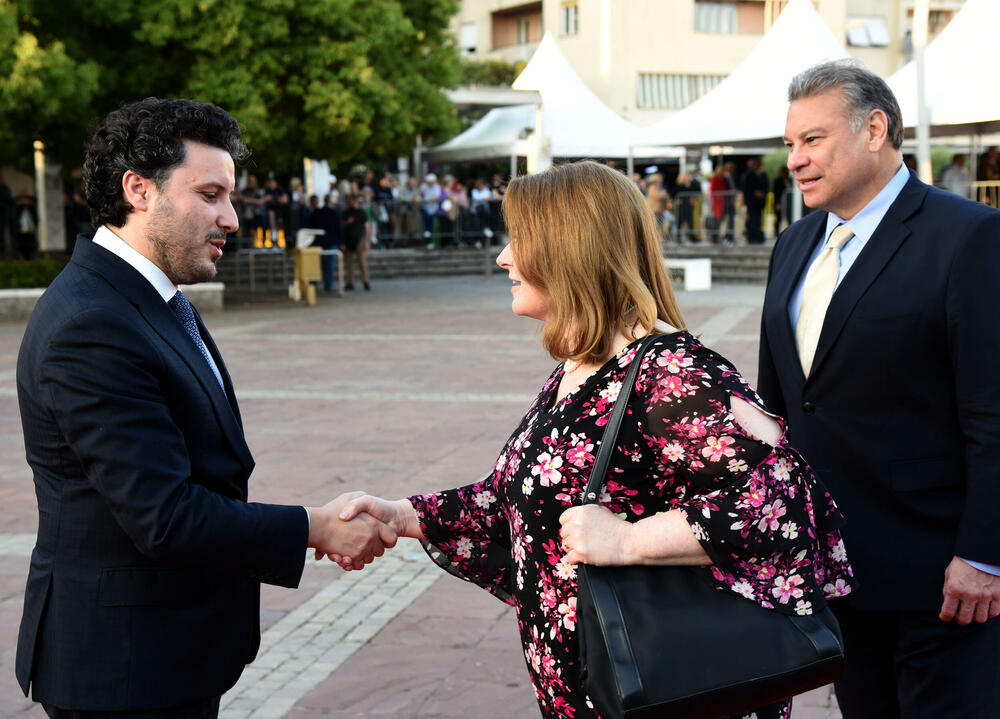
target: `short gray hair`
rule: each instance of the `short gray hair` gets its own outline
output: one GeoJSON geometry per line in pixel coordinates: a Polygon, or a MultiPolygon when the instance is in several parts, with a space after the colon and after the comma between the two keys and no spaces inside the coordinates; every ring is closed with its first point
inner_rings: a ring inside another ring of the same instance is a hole
{"type": "Polygon", "coordinates": [[[887,134],[893,148],[900,149],[903,141],[903,126],[901,112],[896,98],[884,80],[852,59],[844,59],[817,64],[793,77],[788,89],[789,102],[837,90],[841,91],[847,103],[848,119],[853,132],[859,132],[871,112],[876,109],[884,112],[887,118],[887,134]]]}

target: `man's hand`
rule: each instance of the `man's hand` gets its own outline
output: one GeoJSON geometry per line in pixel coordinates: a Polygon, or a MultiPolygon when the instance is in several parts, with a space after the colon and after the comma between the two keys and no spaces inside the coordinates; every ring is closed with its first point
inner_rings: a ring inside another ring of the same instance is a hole
{"type": "Polygon", "coordinates": [[[974,621],[983,623],[1000,615],[1000,577],[978,570],[956,556],[950,563],[945,572],[945,581],[943,591],[944,599],[939,618],[946,622],[955,619],[958,624],[967,625],[974,621]]]}
{"type": "Polygon", "coordinates": [[[315,548],[317,560],[327,554],[337,556],[342,566],[353,569],[360,569],[384,553],[384,549],[395,545],[398,533],[387,524],[368,514],[361,515],[349,520],[341,519],[340,515],[346,505],[354,499],[364,496],[364,492],[351,492],[344,494],[320,508],[307,508],[310,515],[310,526],[308,546],[315,548]]]}
{"type": "MultiPolygon", "coordinates": [[[[344,521],[356,521],[361,518],[367,517],[388,526],[398,536],[423,540],[425,538],[420,527],[419,519],[411,503],[406,499],[392,501],[358,492],[352,494],[339,513],[339,518],[344,521]]],[[[336,553],[330,553],[330,559],[346,570],[360,568],[352,565],[350,558],[336,553]]]]}

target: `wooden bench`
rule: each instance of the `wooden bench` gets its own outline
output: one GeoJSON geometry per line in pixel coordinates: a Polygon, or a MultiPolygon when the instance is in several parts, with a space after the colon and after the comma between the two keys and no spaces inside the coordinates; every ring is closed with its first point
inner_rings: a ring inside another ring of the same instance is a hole
{"type": "Polygon", "coordinates": [[[678,270],[682,278],[682,286],[685,291],[702,291],[711,289],[711,258],[695,258],[683,259],[673,258],[664,260],[665,265],[672,277],[678,270]]]}

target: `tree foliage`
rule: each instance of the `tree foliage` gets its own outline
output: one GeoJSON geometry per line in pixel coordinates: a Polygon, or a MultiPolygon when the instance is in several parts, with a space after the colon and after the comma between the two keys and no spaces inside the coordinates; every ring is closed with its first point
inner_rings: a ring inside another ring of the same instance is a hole
{"type": "Polygon", "coordinates": [[[21,142],[26,131],[46,139],[54,133],[67,140],[64,125],[74,128],[74,148],[61,148],[64,159],[82,146],[90,120],[128,101],[149,96],[184,96],[215,102],[231,112],[241,122],[259,167],[291,167],[305,156],[329,159],[333,164],[408,152],[418,132],[427,138],[448,136],[455,128],[454,112],[441,88],[454,86],[459,80],[459,56],[447,28],[457,0],[147,0],[140,4],[109,0],[69,0],[58,3],[22,0],[19,11],[7,0],[0,0],[0,48],[6,48],[9,38],[19,50],[0,50],[0,110],[18,106],[20,122],[12,122],[5,111],[0,114],[0,143],[21,142]]]}

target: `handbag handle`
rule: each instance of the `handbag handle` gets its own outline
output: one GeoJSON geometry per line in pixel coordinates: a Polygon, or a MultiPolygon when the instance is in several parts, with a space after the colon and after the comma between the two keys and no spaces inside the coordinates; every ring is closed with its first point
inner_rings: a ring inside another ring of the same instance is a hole
{"type": "Polygon", "coordinates": [[[626,374],[605,428],[604,433],[584,494],[584,504],[597,503],[604,478],[607,472],[625,410],[639,371],[642,359],[651,343],[663,335],[654,334],[646,337],[639,346],[626,374]]]}

